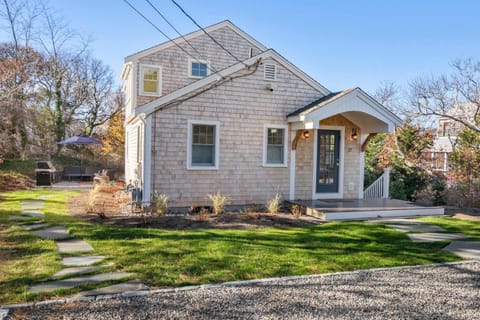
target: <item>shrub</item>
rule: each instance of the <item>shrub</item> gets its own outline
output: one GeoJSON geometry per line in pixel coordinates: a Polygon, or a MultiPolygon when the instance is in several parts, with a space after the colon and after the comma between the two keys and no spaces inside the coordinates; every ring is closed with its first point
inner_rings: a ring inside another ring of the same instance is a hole
{"type": "Polygon", "coordinates": [[[209,193],[208,198],[211,200],[213,209],[215,214],[218,215],[222,213],[224,209],[224,208],[228,203],[228,197],[224,195],[219,192],[216,192],[218,193],[212,195],[210,194],[209,193]]]}
{"type": "Polygon", "coordinates": [[[280,208],[281,201],[281,197],[280,193],[276,193],[275,195],[272,199],[268,201],[267,205],[267,209],[270,214],[274,214],[279,212],[280,208]]]}
{"type": "Polygon", "coordinates": [[[99,184],[95,186],[90,190],[88,199],[87,204],[87,212],[97,214],[100,218],[104,219],[106,218],[105,209],[105,203],[98,203],[99,193],[102,192],[99,184]]]}
{"type": "Polygon", "coordinates": [[[154,206],[154,212],[159,216],[163,216],[165,213],[168,207],[168,200],[169,198],[167,194],[161,194],[155,191],[152,195],[151,199],[152,205],[153,208],[154,206]]]}
{"type": "Polygon", "coordinates": [[[199,221],[207,221],[209,217],[210,213],[210,210],[206,207],[197,207],[201,209],[198,211],[198,215],[196,216],[196,220],[199,221]]]}

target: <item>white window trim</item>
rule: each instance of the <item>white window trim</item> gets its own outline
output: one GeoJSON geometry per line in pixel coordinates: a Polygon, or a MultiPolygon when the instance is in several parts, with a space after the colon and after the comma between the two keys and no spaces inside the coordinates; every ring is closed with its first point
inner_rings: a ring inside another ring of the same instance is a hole
{"type": "Polygon", "coordinates": [[[190,78],[197,79],[201,79],[205,78],[205,77],[195,76],[192,75],[192,63],[199,63],[206,64],[207,66],[207,73],[206,77],[208,76],[210,75],[210,62],[205,60],[192,59],[188,59],[188,77],[190,78]]]}
{"type": "Polygon", "coordinates": [[[218,170],[219,168],[220,142],[220,121],[202,120],[188,120],[187,139],[187,170],[218,170]],[[192,165],[191,157],[192,155],[192,136],[193,132],[192,127],[197,124],[200,125],[215,125],[215,166],[196,166],[192,165]]]}
{"type": "Polygon", "coordinates": [[[146,64],[140,64],[140,95],[145,96],[161,96],[162,88],[162,74],[163,76],[162,66],[158,65],[146,64]],[[158,85],[157,92],[155,93],[148,92],[144,92],[144,68],[154,68],[158,69],[158,85]]]}
{"type": "Polygon", "coordinates": [[[288,162],[287,158],[288,154],[288,125],[268,124],[264,124],[263,150],[263,164],[262,162],[263,167],[283,167],[283,168],[288,166],[288,162]],[[268,134],[268,129],[274,129],[272,128],[280,129],[284,129],[284,155],[283,160],[285,161],[281,164],[273,164],[267,163],[267,156],[268,134]]]}
{"type": "Polygon", "coordinates": [[[312,191],[312,199],[343,199],[344,172],[345,164],[344,158],[345,138],[345,127],[341,126],[325,126],[320,125],[318,130],[314,130],[314,150],[313,154],[312,191]],[[340,156],[339,185],[339,189],[337,193],[316,193],[316,187],[317,165],[318,165],[317,158],[318,131],[323,129],[328,130],[336,130],[340,131],[339,158],[340,156]]]}

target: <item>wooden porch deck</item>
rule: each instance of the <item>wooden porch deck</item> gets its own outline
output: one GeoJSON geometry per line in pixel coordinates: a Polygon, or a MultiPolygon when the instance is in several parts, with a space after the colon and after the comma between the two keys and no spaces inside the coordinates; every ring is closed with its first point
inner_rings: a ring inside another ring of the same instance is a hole
{"type": "Polygon", "coordinates": [[[306,208],[306,214],[314,216],[326,221],[349,220],[363,220],[375,218],[406,217],[425,216],[444,215],[444,207],[438,207],[424,206],[406,201],[391,199],[333,199],[331,200],[298,200],[288,201],[289,203],[299,205],[306,208]]]}

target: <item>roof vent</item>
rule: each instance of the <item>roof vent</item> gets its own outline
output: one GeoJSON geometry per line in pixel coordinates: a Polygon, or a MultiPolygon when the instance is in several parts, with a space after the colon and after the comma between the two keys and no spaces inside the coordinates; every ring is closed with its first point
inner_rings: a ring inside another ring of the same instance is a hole
{"type": "Polygon", "coordinates": [[[264,80],[276,80],[276,73],[277,75],[276,65],[274,64],[265,64],[264,67],[264,80]]]}

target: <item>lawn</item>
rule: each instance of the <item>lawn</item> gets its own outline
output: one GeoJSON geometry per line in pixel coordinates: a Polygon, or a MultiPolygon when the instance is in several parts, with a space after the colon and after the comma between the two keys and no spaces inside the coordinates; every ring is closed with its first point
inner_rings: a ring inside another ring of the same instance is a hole
{"type": "MultiPolygon", "coordinates": [[[[44,211],[50,224],[65,224],[71,234],[84,239],[95,247],[96,253],[109,257],[108,261],[114,263],[113,270],[133,272],[148,285],[155,287],[168,287],[282,276],[311,274],[381,267],[412,265],[461,260],[455,256],[441,250],[448,242],[428,244],[412,243],[405,234],[386,228],[382,225],[359,222],[335,222],[300,228],[265,228],[254,230],[228,230],[214,229],[177,231],[143,228],[121,228],[98,224],[92,224],[70,216],[65,201],[76,194],[74,192],[58,191],[49,191],[53,196],[47,199],[44,211]]],[[[0,230],[0,304],[19,302],[39,298],[25,295],[25,289],[30,284],[44,280],[60,269],[60,256],[56,253],[53,241],[37,239],[8,221],[8,214],[19,212],[19,200],[35,198],[47,191],[19,191],[4,194],[0,206],[0,223],[5,224],[0,230]]],[[[478,237],[480,221],[465,223],[447,218],[436,218],[433,222],[478,237]]]]}

